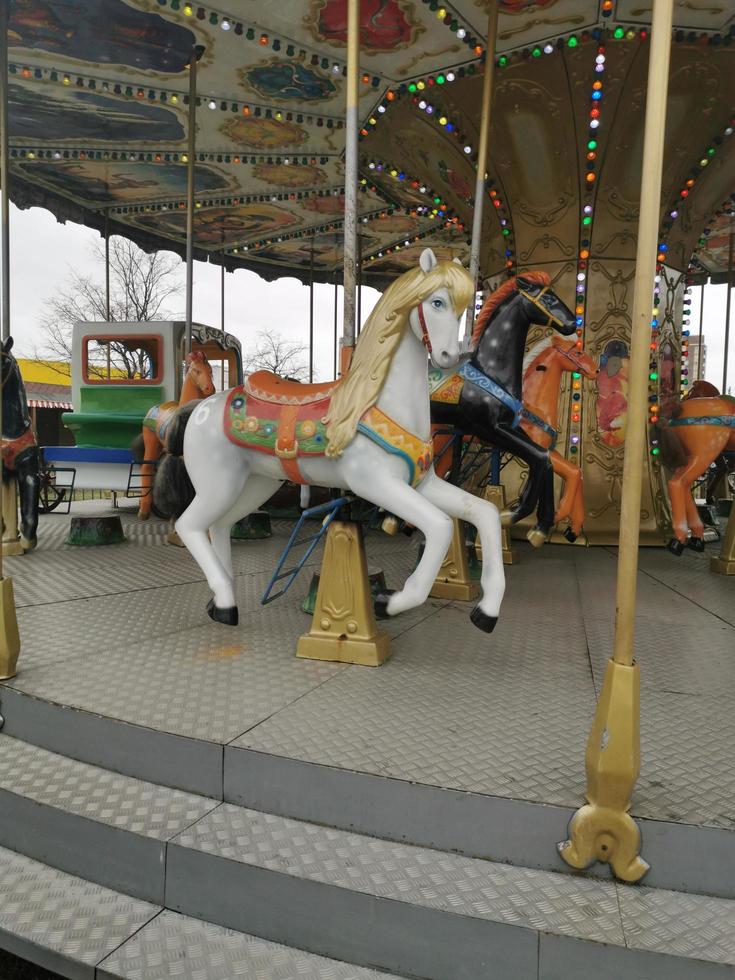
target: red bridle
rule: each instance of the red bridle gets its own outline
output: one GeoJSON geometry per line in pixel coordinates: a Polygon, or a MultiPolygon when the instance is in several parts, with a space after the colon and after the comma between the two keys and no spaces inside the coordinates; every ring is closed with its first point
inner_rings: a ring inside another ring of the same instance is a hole
{"type": "Polygon", "coordinates": [[[419,321],[422,332],[422,342],[429,354],[432,354],[432,347],[430,338],[423,311],[423,303],[420,303],[417,308],[419,321]]]}

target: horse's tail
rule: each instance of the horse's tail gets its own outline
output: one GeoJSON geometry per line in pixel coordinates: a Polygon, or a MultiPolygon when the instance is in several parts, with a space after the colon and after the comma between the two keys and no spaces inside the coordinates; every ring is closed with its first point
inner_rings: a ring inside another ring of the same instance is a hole
{"type": "Polygon", "coordinates": [[[197,401],[187,404],[176,411],[168,427],[165,442],[165,453],[157,468],[153,489],[153,502],[157,511],[167,517],[178,518],[188,507],[195,497],[195,490],[189,477],[183,457],[184,439],[186,427],[192,413],[197,407],[197,401]]]}
{"type": "Polygon", "coordinates": [[[142,432],[132,441],[130,448],[134,458],[137,463],[142,463],[145,458],[145,453],[144,438],[142,432]]]}
{"type": "Polygon", "coordinates": [[[663,465],[672,470],[685,465],[688,457],[676,431],[663,421],[653,426],[660,450],[660,457],[663,465]]]}

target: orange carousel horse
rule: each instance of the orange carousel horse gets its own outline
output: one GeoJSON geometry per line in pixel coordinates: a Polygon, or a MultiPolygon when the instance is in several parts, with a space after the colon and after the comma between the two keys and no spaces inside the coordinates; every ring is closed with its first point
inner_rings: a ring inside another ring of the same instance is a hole
{"type": "Polygon", "coordinates": [[[564,480],[565,488],[554,517],[555,524],[569,517],[570,525],[564,533],[568,540],[573,542],[581,532],[585,514],[582,471],[576,463],[563,457],[555,448],[557,439],[559,389],[563,372],[572,372],[593,380],[599,375],[599,367],[590,354],[576,348],[576,343],[554,336],[551,342],[530,363],[523,375],[523,407],[520,426],[536,444],[548,449],[554,473],[564,480]]]}
{"type": "Polygon", "coordinates": [[[692,387],[688,395],[676,404],[668,420],[663,420],[659,426],[659,435],[662,463],[674,471],[668,482],[674,536],[666,546],[675,555],[681,555],[685,544],[697,551],[704,551],[704,528],[691,492],[692,484],[703,476],[713,461],[725,452],[735,452],[735,397],[721,395],[716,387],[708,382],[698,381],[692,387]]]}
{"type": "Polygon", "coordinates": [[[155,472],[155,464],[163,452],[167,429],[177,409],[189,402],[205,398],[216,393],[212,377],[212,368],[203,351],[195,351],[188,354],[186,358],[187,369],[179,402],[171,401],[151,407],[144,418],[141,436],[136,439],[133,448],[135,454],[143,463],[141,470],[141,495],[138,518],[143,521],[150,517],[152,502],[151,489],[155,472]]]}

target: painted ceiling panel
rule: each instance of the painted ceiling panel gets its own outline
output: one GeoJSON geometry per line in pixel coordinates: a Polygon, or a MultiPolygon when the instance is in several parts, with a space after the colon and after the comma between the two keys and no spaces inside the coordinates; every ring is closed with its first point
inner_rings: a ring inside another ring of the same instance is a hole
{"type": "MultiPolygon", "coordinates": [[[[228,264],[254,263],[301,274],[312,260],[323,279],[341,269],[346,35],[346,0],[282,0],[266,4],[217,0],[218,6],[184,0],[11,0],[9,98],[13,197],[22,204],[41,202],[58,213],[101,227],[106,211],[117,232],[128,233],[150,247],[158,241],[181,250],[184,244],[189,62],[194,43],[205,47],[198,69],[195,239],[198,252],[225,253],[228,264]]],[[[472,220],[487,0],[362,0],[360,104],[360,225],[366,277],[382,278],[402,268],[417,249],[429,243],[466,258],[472,220]]],[[[630,27],[650,20],[648,0],[500,0],[498,70],[483,235],[483,272],[495,276],[524,254],[550,254],[575,225],[581,168],[577,132],[585,131],[583,111],[572,92],[587,89],[597,36],[602,33],[620,47],[610,54],[611,80],[622,87],[642,41],[630,27]]],[[[676,22],[684,29],[710,33],[678,36],[671,62],[684,80],[673,85],[672,130],[677,147],[695,109],[719,106],[725,95],[711,80],[732,66],[719,57],[735,18],[731,0],[676,0],[676,22]]],[[[639,130],[626,135],[622,108],[605,122],[619,134],[618,194],[638,188],[639,130]]],[[[688,155],[666,159],[672,183],[686,170],[688,155]]],[[[637,106],[638,89],[617,100],[637,106]]]]}

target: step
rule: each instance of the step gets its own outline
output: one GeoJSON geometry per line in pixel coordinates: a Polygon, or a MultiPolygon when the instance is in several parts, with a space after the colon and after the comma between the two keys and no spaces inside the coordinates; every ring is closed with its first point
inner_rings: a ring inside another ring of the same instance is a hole
{"type": "Polygon", "coordinates": [[[0,733],[0,844],[68,872],[149,901],[162,904],[164,895],[166,842],[218,805],[218,801],[128,777],[42,749],[0,733]]]}
{"type": "MultiPolygon", "coordinates": [[[[571,873],[558,856],[556,844],[564,835],[573,810],[557,805],[460,790],[293,758],[249,747],[245,736],[225,745],[151,729],[28,695],[9,687],[0,687],[0,712],[8,735],[83,761],[158,784],[260,810],[384,838],[543,870],[571,873]]],[[[636,818],[643,838],[643,854],[652,866],[646,878],[646,886],[735,899],[735,830],[720,826],[649,818],[636,818]]],[[[594,872],[605,877],[605,866],[597,865],[594,872]]]]}
{"type": "Polygon", "coordinates": [[[0,847],[0,948],[71,980],[161,980],[165,978],[198,977],[207,980],[353,980],[400,980],[387,974],[342,963],[174,913],[63,872],[9,850],[0,847]]]}
{"type": "Polygon", "coordinates": [[[161,896],[154,904],[190,917],[345,962],[427,980],[569,980],[595,975],[605,980],[629,975],[646,980],[717,980],[735,977],[735,901],[649,888],[531,869],[388,841],[257,811],[144,783],[59,756],[0,735],[0,844],[139,899],[161,896]]]}

